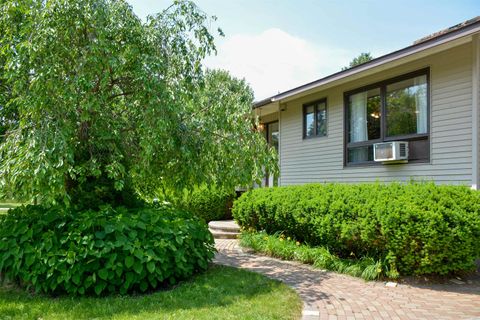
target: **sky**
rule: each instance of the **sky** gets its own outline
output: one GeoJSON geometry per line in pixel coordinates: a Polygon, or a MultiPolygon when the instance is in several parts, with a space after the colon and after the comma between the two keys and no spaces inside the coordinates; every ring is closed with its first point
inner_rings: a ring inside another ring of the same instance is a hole
{"type": "MultiPolygon", "coordinates": [[[[292,88],[323,77],[338,71],[362,52],[368,52],[377,57],[410,45],[417,39],[480,15],[480,0],[352,0],[288,0],[196,0],[195,2],[206,14],[215,16],[219,19],[211,26],[211,32],[216,33],[217,26],[221,28],[226,36],[216,38],[217,55],[207,58],[203,63],[210,68],[219,68],[227,70],[236,77],[245,78],[254,90],[256,100],[260,100],[292,88]]],[[[142,18],[161,11],[171,4],[172,0],[127,0],[132,6],[135,13],[142,18]]]]}

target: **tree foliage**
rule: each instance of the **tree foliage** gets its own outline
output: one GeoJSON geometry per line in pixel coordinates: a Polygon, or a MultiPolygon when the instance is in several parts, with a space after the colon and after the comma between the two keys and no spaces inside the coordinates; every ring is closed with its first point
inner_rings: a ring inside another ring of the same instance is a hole
{"type": "Polygon", "coordinates": [[[204,183],[231,186],[248,184],[262,173],[261,168],[275,162],[260,134],[252,130],[251,106],[254,97],[245,82],[233,78],[223,71],[204,71],[201,62],[206,56],[215,52],[214,37],[207,28],[212,19],[189,1],[176,1],[167,10],[141,21],[124,0],[28,0],[22,1],[6,0],[0,4],[0,128],[0,192],[4,196],[10,192],[20,199],[38,199],[44,203],[63,202],[97,207],[102,202],[127,203],[134,190],[146,194],[163,186],[179,190],[204,183]]]}
{"type": "Polygon", "coordinates": [[[343,67],[342,70],[346,70],[356,66],[367,62],[372,60],[373,58],[370,52],[363,52],[352,60],[347,67],[343,67]]]}

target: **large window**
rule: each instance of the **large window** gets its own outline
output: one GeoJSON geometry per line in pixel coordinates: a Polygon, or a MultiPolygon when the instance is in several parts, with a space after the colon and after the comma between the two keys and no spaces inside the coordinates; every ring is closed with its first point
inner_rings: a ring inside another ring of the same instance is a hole
{"type": "Polygon", "coordinates": [[[309,138],[317,136],[327,136],[327,112],[326,99],[324,99],[311,103],[303,105],[304,110],[303,117],[303,138],[309,138]]]}
{"type": "Polygon", "coordinates": [[[429,142],[428,130],[429,108],[428,85],[429,70],[425,69],[406,75],[352,91],[345,94],[347,131],[346,132],[346,164],[373,163],[373,144],[378,142],[400,140],[409,142],[410,160],[415,161],[429,161],[429,142]]]}

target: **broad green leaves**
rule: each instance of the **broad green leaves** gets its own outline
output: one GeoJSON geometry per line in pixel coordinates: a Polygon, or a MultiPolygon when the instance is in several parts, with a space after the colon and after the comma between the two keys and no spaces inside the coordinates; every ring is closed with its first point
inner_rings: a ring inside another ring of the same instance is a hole
{"type": "Polygon", "coordinates": [[[132,210],[105,208],[99,211],[75,211],[58,207],[45,208],[38,206],[19,207],[0,217],[0,273],[10,279],[26,286],[30,285],[37,291],[48,293],[86,294],[125,293],[135,291],[144,291],[188,277],[199,270],[205,270],[213,257],[213,239],[205,224],[196,218],[184,218],[184,213],[164,208],[132,210]],[[99,240],[95,234],[97,230],[103,230],[108,227],[116,230],[102,235],[103,239],[99,240]],[[138,228],[140,221],[146,228],[138,228]],[[52,213],[56,219],[48,218],[52,213]]]}
{"type": "Polygon", "coordinates": [[[0,8],[0,135],[0,197],[11,195],[24,200],[37,200],[44,204],[77,202],[88,207],[97,208],[103,203],[126,203],[125,197],[132,194],[134,189],[146,196],[158,190],[159,186],[180,190],[205,183],[232,186],[249,184],[275,161],[258,132],[254,132],[251,111],[253,96],[245,82],[233,78],[223,71],[204,72],[201,61],[208,55],[215,52],[214,39],[208,28],[210,19],[190,1],[176,1],[169,9],[142,22],[124,0],[14,1],[2,1],[0,8]]]}
{"type": "Polygon", "coordinates": [[[125,259],[125,267],[127,268],[131,268],[133,266],[134,262],[134,260],[132,256],[127,256],[125,259]]]}

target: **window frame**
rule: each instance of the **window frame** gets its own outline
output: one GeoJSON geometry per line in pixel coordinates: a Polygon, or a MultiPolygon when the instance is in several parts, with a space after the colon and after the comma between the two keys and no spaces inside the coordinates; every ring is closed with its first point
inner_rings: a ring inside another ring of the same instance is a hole
{"type": "MultiPolygon", "coordinates": [[[[270,134],[270,130],[269,129],[270,125],[277,123],[278,125],[278,131],[280,135],[280,124],[279,120],[275,120],[268,122],[264,123],[265,128],[264,133],[265,131],[265,139],[268,145],[272,147],[271,142],[269,139],[270,134]]],[[[264,179],[265,183],[265,187],[275,187],[275,182],[277,182],[277,186],[278,186],[279,180],[279,176],[273,178],[274,182],[273,180],[274,185],[272,186],[269,185],[269,181],[270,175],[268,171],[267,172],[266,170],[265,175],[262,179],[264,179]]],[[[279,153],[280,147],[280,141],[278,141],[278,146],[276,150],[278,154],[279,153]]]]}
{"type": "Polygon", "coordinates": [[[303,104],[302,111],[303,109],[302,115],[303,119],[302,120],[303,125],[302,128],[302,135],[303,139],[307,139],[327,137],[328,135],[328,110],[327,97],[303,104]],[[319,135],[317,131],[317,121],[318,105],[322,104],[323,102],[325,105],[325,121],[326,131],[324,135],[319,135]],[[307,136],[306,131],[306,111],[309,106],[314,106],[313,116],[314,118],[314,134],[310,136],[307,136]]]}
{"type": "Polygon", "coordinates": [[[364,86],[348,91],[344,92],[344,152],[343,156],[344,162],[344,167],[382,165],[373,161],[367,161],[352,163],[348,161],[348,149],[356,147],[363,147],[372,145],[376,143],[395,141],[403,141],[428,140],[429,146],[426,159],[413,160],[409,160],[409,163],[429,163],[431,158],[430,155],[430,123],[431,119],[430,72],[430,67],[426,67],[415,71],[364,86]],[[399,135],[391,137],[386,137],[387,127],[387,108],[386,104],[387,92],[387,86],[391,84],[424,75],[426,76],[427,92],[426,90],[427,100],[427,132],[420,134],[417,133],[413,134],[399,135]],[[380,137],[381,138],[358,142],[348,142],[350,126],[349,111],[349,97],[354,94],[374,89],[379,87],[380,91],[381,108],[380,109],[381,114],[380,137]]]}

